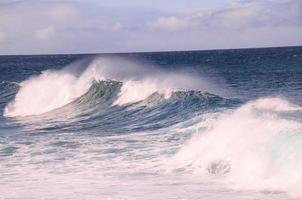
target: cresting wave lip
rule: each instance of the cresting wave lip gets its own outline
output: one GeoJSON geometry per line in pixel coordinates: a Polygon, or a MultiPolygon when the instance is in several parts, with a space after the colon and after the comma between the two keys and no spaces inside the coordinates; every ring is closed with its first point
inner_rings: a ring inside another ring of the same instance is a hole
{"type": "Polygon", "coordinates": [[[220,117],[201,122],[202,126],[208,128],[200,130],[176,155],[174,162],[183,167],[192,170],[197,173],[211,173],[217,175],[223,175],[228,184],[238,189],[277,191],[288,192],[291,196],[301,198],[302,177],[300,171],[302,164],[302,124],[299,118],[288,118],[291,114],[295,115],[297,112],[301,117],[302,111],[300,106],[292,104],[283,99],[277,98],[264,98],[249,102],[231,112],[221,114],[220,117]]]}
{"type": "Polygon", "coordinates": [[[117,99],[112,105],[121,105],[134,102],[142,101],[154,93],[158,93],[162,95],[166,98],[170,97],[173,91],[184,90],[195,90],[210,91],[215,87],[201,78],[190,74],[166,72],[156,67],[151,67],[120,58],[115,57],[113,58],[102,57],[94,59],[85,69],[86,70],[78,72],[72,68],[72,65],[60,70],[51,70],[43,71],[39,76],[33,76],[26,80],[20,83],[20,87],[13,101],[9,102],[5,108],[4,115],[8,117],[39,115],[61,107],[75,100],[88,91],[93,81],[111,80],[118,81],[123,83],[117,99]]]}
{"type": "Polygon", "coordinates": [[[186,91],[172,91],[170,98],[165,98],[164,94],[154,93],[142,101],[119,105],[113,104],[119,97],[122,82],[107,80],[105,81],[93,81],[93,83],[87,92],[75,100],[61,107],[40,115],[21,117],[16,118],[17,122],[26,125],[26,132],[33,130],[40,133],[52,131],[56,132],[64,130],[64,132],[84,131],[88,129],[92,131],[94,130],[102,135],[111,134],[125,134],[131,132],[156,130],[180,123],[203,113],[232,107],[238,104],[239,100],[226,99],[219,96],[199,91],[190,90],[186,91]]]}

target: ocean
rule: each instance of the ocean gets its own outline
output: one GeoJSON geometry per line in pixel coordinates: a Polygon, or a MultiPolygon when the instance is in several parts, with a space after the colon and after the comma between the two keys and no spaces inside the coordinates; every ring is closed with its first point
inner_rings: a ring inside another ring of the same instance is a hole
{"type": "Polygon", "coordinates": [[[267,200],[302,199],[302,47],[165,52],[107,54],[0,56],[0,199],[11,200],[99,199],[104,200],[156,200],[161,199],[172,200],[267,200]]]}

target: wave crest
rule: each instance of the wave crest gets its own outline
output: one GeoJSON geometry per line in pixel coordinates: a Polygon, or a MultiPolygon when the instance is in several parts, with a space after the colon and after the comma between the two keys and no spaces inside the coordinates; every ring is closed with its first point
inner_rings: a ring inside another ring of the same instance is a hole
{"type": "Polygon", "coordinates": [[[279,191],[286,191],[295,196],[301,196],[300,190],[302,183],[302,177],[299,169],[302,167],[302,125],[300,119],[302,114],[301,107],[297,106],[279,98],[265,98],[249,102],[230,113],[224,113],[219,117],[206,122],[202,122],[206,129],[202,130],[191,139],[180,151],[176,156],[176,160],[187,167],[201,173],[223,174],[228,182],[236,188],[245,189],[270,190],[279,191]]]}
{"type": "Polygon", "coordinates": [[[88,91],[94,81],[103,81],[110,80],[122,83],[118,97],[112,105],[121,105],[141,101],[156,93],[162,94],[165,98],[169,98],[173,91],[184,90],[201,90],[205,91],[205,88],[214,88],[210,84],[198,77],[183,73],[169,73],[152,66],[142,65],[144,64],[132,62],[119,58],[97,58],[91,62],[84,71],[77,72],[71,65],[64,69],[55,71],[43,71],[40,75],[31,77],[20,83],[20,87],[16,95],[14,100],[9,103],[5,108],[4,115],[8,117],[39,115],[57,109],[74,101],[88,91]]]}

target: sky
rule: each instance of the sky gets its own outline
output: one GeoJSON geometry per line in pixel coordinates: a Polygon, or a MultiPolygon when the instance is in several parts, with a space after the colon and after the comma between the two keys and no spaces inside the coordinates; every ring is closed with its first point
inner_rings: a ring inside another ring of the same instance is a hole
{"type": "Polygon", "coordinates": [[[110,53],[121,52],[187,50],[220,49],[281,46],[302,46],[302,0],[0,0],[0,55],[15,54],[50,54],[73,53],[110,53]]]}

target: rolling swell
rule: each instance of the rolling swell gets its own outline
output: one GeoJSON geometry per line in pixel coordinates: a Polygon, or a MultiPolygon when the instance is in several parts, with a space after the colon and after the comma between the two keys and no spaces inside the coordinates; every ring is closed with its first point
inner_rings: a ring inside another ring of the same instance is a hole
{"type": "Polygon", "coordinates": [[[15,95],[19,88],[19,87],[18,83],[12,82],[4,81],[0,83],[0,105],[2,110],[8,102],[13,99],[15,95]]]}
{"type": "Polygon", "coordinates": [[[43,71],[38,75],[31,76],[20,83],[17,90],[12,90],[14,94],[14,99],[5,100],[4,116],[14,122],[22,123],[30,133],[38,130],[44,132],[55,132],[59,130],[67,132],[79,132],[89,130],[89,132],[107,134],[124,133],[159,129],[180,123],[203,113],[217,111],[235,106],[240,102],[234,99],[228,99],[218,95],[210,94],[215,92],[213,85],[199,76],[182,72],[169,72],[162,69],[119,58],[100,57],[93,60],[79,70],[77,64],[72,64],[60,70],[49,70],[43,71]]]}
{"type": "Polygon", "coordinates": [[[71,102],[61,107],[39,115],[21,116],[16,116],[11,119],[24,122],[29,128],[28,124],[32,124],[34,129],[43,132],[56,131],[59,129],[69,132],[80,132],[85,130],[89,130],[93,132],[101,132],[102,134],[123,133],[139,131],[154,130],[167,127],[184,121],[197,116],[203,113],[213,112],[232,107],[237,106],[240,100],[228,99],[212,94],[205,92],[192,90],[184,91],[173,91],[168,98],[158,92],[154,92],[145,99],[120,105],[115,103],[120,96],[123,83],[118,81],[109,80],[99,81],[94,80],[86,93],[85,93],[71,102]]]}
{"type": "MultiPolygon", "coordinates": [[[[42,62],[39,57],[33,57],[29,63],[14,58],[17,67],[13,66],[6,70],[1,80],[0,98],[3,114],[0,125],[0,168],[1,194],[7,194],[6,198],[19,199],[40,199],[50,194],[56,194],[48,198],[78,199],[80,194],[87,196],[95,192],[95,199],[145,199],[156,190],[159,195],[153,199],[224,199],[287,199],[291,197],[301,199],[302,135],[302,114],[300,89],[301,83],[300,53],[286,49],[274,56],[271,50],[216,51],[205,53],[209,55],[204,58],[203,53],[158,53],[150,59],[158,63],[163,61],[165,66],[156,67],[103,56],[83,65],[79,69],[73,65],[59,70],[64,64],[57,66],[56,58],[47,55],[42,62]],[[220,89],[233,96],[241,96],[242,101],[226,97],[216,89],[220,89]],[[186,66],[193,63],[198,65],[193,75],[186,66]],[[293,100],[277,95],[282,95],[299,98],[293,100]],[[185,66],[175,67],[183,62],[185,66]],[[23,81],[16,85],[14,81],[23,81]],[[7,191],[15,191],[9,195],[7,191]],[[35,61],[39,62],[35,68],[35,61]]],[[[10,65],[4,60],[4,65],[10,65]]]]}
{"type": "Polygon", "coordinates": [[[169,98],[165,98],[164,95],[157,93],[158,92],[153,93],[145,99],[137,102],[128,103],[123,105],[118,105],[114,104],[119,94],[118,90],[122,85],[122,83],[114,81],[103,81],[101,82],[95,82],[87,93],[68,106],[76,104],[80,110],[85,109],[81,114],[80,120],[78,121],[79,125],[88,128],[97,128],[98,132],[101,129],[103,133],[108,132],[123,133],[141,131],[154,130],[167,127],[187,120],[203,113],[230,107],[235,105],[239,101],[230,100],[211,94],[198,91],[174,91],[169,98]]]}

